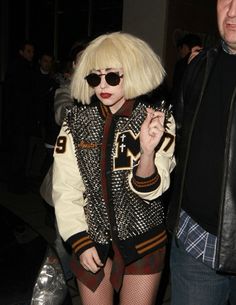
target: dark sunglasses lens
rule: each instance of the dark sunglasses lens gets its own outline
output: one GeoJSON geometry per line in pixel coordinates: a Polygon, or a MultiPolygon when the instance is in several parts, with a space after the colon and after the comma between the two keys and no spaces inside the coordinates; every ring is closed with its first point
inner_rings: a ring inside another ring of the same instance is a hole
{"type": "Polygon", "coordinates": [[[109,73],[107,73],[105,77],[106,81],[109,85],[114,86],[118,85],[120,82],[120,77],[117,73],[111,72],[109,73]]]}
{"type": "Polygon", "coordinates": [[[89,86],[94,87],[98,86],[100,83],[101,79],[99,75],[95,73],[93,73],[89,74],[86,78],[87,82],[88,82],[89,86]]]}

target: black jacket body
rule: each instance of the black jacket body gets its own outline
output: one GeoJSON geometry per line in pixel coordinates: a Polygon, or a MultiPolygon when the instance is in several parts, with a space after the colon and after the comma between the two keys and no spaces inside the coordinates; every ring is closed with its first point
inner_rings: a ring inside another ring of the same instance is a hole
{"type": "MultiPolygon", "coordinates": [[[[202,100],[204,93],[218,54],[220,48],[213,48],[204,51],[199,54],[189,66],[184,78],[182,85],[180,97],[177,122],[179,140],[178,147],[177,164],[172,194],[170,202],[167,220],[167,227],[175,236],[178,226],[179,215],[183,200],[183,192],[192,136],[197,116],[202,100]]],[[[236,85],[230,100],[229,113],[227,119],[227,127],[224,154],[223,173],[221,189],[218,226],[217,235],[218,240],[216,258],[216,270],[229,273],[236,273],[236,85]]]]}

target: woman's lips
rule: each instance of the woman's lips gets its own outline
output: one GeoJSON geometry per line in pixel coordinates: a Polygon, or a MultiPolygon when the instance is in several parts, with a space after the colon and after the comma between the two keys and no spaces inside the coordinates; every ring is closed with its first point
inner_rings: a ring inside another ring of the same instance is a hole
{"type": "Polygon", "coordinates": [[[104,99],[110,98],[112,94],[108,93],[101,93],[100,96],[104,99]]]}

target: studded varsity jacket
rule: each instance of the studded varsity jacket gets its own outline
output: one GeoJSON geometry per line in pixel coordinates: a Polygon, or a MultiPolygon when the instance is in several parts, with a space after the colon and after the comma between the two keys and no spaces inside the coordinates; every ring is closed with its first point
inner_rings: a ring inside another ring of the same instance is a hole
{"type": "MultiPolygon", "coordinates": [[[[135,171],[139,161],[140,153],[139,135],[141,126],[146,116],[146,104],[140,100],[127,101],[116,114],[113,114],[97,100],[88,105],[76,106],[68,111],[65,121],[57,140],[54,155],[53,180],[53,197],[59,231],[63,239],[71,244],[73,251],[79,255],[88,248],[95,245],[102,261],[106,260],[111,242],[115,242],[127,264],[163,246],[166,241],[166,234],[163,221],[164,216],[161,195],[168,189],[170,182],[170,173],[175,165],[175,160],[173,155],[175,138],[175,125],[172,115],[166,115],[166,131],[156,150],[155,159],[156,171],[151,177],[143,178],[136,176],[135,171]]],[[[154,107],[158,108],[158,104],[154,107]]]]}

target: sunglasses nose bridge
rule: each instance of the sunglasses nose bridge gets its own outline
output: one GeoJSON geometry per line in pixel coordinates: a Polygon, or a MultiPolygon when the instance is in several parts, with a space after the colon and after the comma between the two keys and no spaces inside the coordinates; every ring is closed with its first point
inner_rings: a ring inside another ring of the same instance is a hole
{"type": "Polygon", "coordinates": [[[100,84],[98,85],[102,88],[105,88],[108,84],[106,80],[106,74],[101,74],[99,75],[100,79],[100,84]]]}

